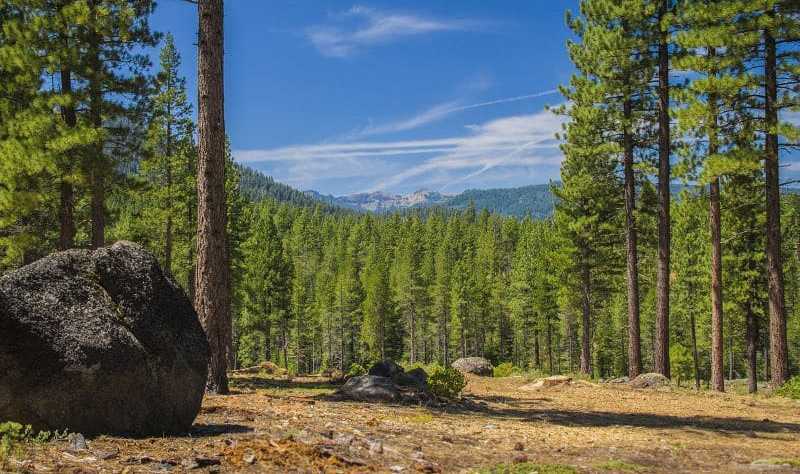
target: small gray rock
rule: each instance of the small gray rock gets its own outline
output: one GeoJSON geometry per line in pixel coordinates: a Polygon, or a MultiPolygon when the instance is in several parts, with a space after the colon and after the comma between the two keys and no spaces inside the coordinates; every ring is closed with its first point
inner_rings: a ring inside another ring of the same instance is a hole
{"type": "Polygon", "coordinates": [[[68,437],[69,446],[72,451],[78,451],[87,449],[87,443],[85,437],[80,433],[71,433],[68,437]]]}
{"type": "Polygon", "coordinates": [[[670,384],[670,380],[662,374],[656,373],[646,373],[638,376],[630,382],[630,386],[634,388],[655,388],[663,386],[667,386],[670,384]]]}

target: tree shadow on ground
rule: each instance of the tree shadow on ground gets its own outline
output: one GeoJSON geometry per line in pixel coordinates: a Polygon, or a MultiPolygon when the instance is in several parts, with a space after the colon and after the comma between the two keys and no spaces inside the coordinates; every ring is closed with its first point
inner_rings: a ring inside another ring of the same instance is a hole
{"type": "Polygon", "coordinates": [[[466,405],[450,405],[440,408],[431,408],[451,413],[469,414],[473,413],[492,418],[522,421],[539,421],[571,427],[601,427],[624,426],[647,428],[678,429],[690,429],[751,436],[758,432],[769,433],[800,433],[800,424],[774,421],[767,419],[760,420],[736,417],[727,418],[713,417],[686,417],[669,415],[594,411],[585,411],[543,408],[539,402],[544,401],[537,399],[532,400],[508,399],[503,402],[506,406],[490,405],[486,402],[495,402],[496,397],[485,397],[470,395],[468,398],[478,403],[466,405]]]}
{"type": "Polygon", "coordinates": [[[257,375],[250,375],[233,378],[230,381],[231,386],[237,389],[283,389],[316,390],[328,389],[333,390],[339,387],[339,384],[334,383],[326,379],[317,380],[313,377],[305,377],[294,379],[268,377],[257,375]]]}
{"type": "Polygon", "coordinates": [[[221,435],[249,433],[254,431],[252,427],[250,427],[238,424],[213,424],[195,423],[186,435],[195,438],[212,437],[221,435]]]}

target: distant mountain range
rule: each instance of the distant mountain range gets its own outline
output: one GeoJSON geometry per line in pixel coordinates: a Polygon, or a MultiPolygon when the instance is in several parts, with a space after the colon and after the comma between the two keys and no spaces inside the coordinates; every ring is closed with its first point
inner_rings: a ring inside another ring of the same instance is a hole
{"type": "MultiPolygon", "coordinates": [[[[478,190],[467,190],[458,194],[445,194],[434,191],[421,190],[407,194],[393,194],[381,192],[360,193],[342,196],[323,195],[315,191],[300,191],[248,167],[237,165],[241,175],[241,192],[248,199],[252,201],[268,198],[301,206],[312,206],[321,205],[328,211],[342,210],[383,213],[437,206],[452,209],[466,209],[472,202],[477,210],[487,209],[492,212],[509,216],[520,217],[546,218],[552,216],[554,209],[554,197],[549,184],[532,185],[520,187],[478,190]]],[[[672,184],[671,191],[675,199],[679,199],[681,190],[695,187],[690,185],[672,184]]],[[[800,193],[799,188],[785,188],[784,193],[800,193]]]]}
{"type": "Polygon", "coordinates": [[[313,206],[321,203],[330,210],[343,209],[364,212],[385,213],[417,208],[440,207],[455,209],[465,209],[473,202],[477,210],[486,209],[493,212],[510,216],[542,218],[552,216],[554,199],[549,185],[534,185],[512,188],[477,190],[468,190],[458,194],[445,194],[435,191],[421,190],[407,194],[393,194],[382,192],[360,193],[342,196],[323,195],[315,191],[300,191],[293,188],[246,166],[237,165],[241,176],[240,187],[243,196],[252,201],[268,198],[301,206],[313,206]]]}
{"type": "Polygon", "coordinates": [[[440,207],[455,209],[466,209],[472,202],[477,210],[484,209],[509,216],[542,218],[550,216],[553,211],[553,197],[548,185],[532,185],[515,188],[476,190],[468,190],[458,194],[450,195],[434,191],[422,190],[407,194],[393,194],[381,192],[360,193],[342,196],[323,195],[314,191],[305,191],[306,195],[316,200],[332,205],[360,211],[367,211],[381,213],[417,208],[440,207]]]}

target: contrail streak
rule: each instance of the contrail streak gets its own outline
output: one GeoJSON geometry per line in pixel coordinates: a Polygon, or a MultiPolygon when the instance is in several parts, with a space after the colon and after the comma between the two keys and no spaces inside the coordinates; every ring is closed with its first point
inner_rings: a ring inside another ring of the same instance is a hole
{"type": "Polygon", "coordinates": [[[454,112],[466,110],[488,106],[505,103],[525,100],[555,94],[559,92],[557,89],[552,89],[543,92],[501,99],[474,104],[452,108],[447,111],[454,112]]]}

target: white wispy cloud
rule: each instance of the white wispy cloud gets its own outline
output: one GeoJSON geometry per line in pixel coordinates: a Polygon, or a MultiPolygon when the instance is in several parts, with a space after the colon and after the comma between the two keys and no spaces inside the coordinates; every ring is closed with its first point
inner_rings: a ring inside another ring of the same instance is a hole
{"type": "Polygon", "coordinates": [[[561,128],[564,118],[544,110],[534,114],[507,117],[493,120],[481,125],[470,127],[471,135],[460,139],[456,145],[449,151],[433,157],[402,172],[378,181],[371,187],[369,191],[387,189],[434,171],[467,172],[464,176],[453,178],[443,183],[442,188],[471,179],[491,169],[499,167],[524,167],[542,165],[558,165],[561,160],[561,154],[553,135],[561,128]]]}
{"type": "Polygon", "coordinates": [[[438,139],[373,142],[363,141],[344,143],[292,146],[266,150],[235,150],[234,155],[237,161],[251,163],[266,162],[282,168],[282,172],[277,178],[295,185],[312,187],[319,179],[344,178],[371,179],[373,184],[365,186],[367,191],[388,190],[403,186],[438,186],[446,188],[457,183],[466,182],[492,170],[515,168],[557,167],[561,160],[561,153],[553,135],[561,128],[564,118],[544,110],[533,114],[511,116],[492,120],[467,128],[464,135],[438,139]],[[415,164],[405,167],[403,161],[410,156],[415,156],[415,164]]]}
{"type": "Polygon", "coordinates": [[[480,28],[482,23],[470,20],[455,20],[430,18],[415,14],[385,12],[362,6],[354,6],[347,11],[334,17],[334,25],[319,25],[308,28],[305,33],[310,42],[324,55],[330,57],[347,57],[367,47],[391,42],[402,38],[438,32],[474,30],[480,28]],[[352,24],[354,19],[356,24],[352,24]]]}
{"type": "Polygon", "coordinates": [[[411,117],[378,125],[370,125],[348,135],[349,138],[361,138],[411,130],[442,120],[459,112],[502,104],[534,99],[549,95],[557,94],[559,90],[554,89],[541,92],[464,105],[462,101],[453,101],[441,103],[427,109],[411,117]]]}

